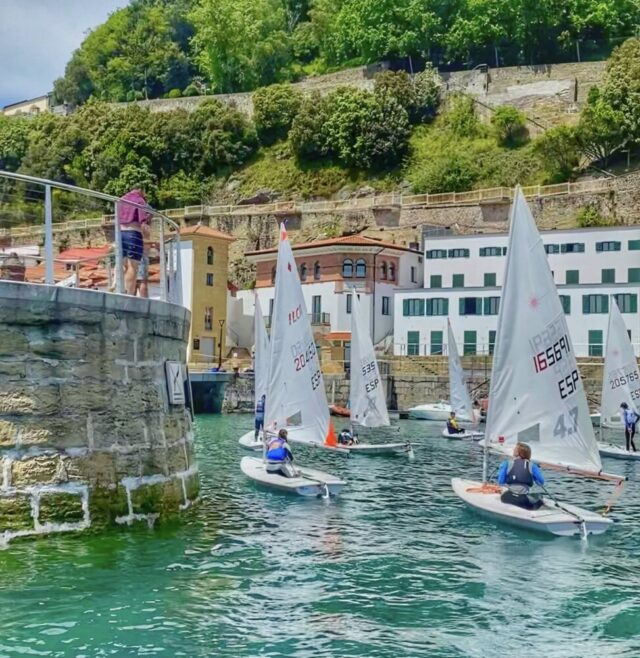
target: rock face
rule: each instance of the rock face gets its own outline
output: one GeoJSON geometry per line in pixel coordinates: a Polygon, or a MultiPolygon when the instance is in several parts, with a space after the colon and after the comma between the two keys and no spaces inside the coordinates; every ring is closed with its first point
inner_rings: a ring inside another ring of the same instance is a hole
{"type": "Polygon", "coordinates": [[[185,308],[162,302],[91,291],[0,281],[0,544],[21,536],[90,529],[112,524],[128,524],[171,517],[186,509],[197,496],[199,488],[198,473],[193,454],[193,438],[190,413],[183,404],[170,404],[165,372],[165,362],[185,363],[190,314],[185,308]]]}

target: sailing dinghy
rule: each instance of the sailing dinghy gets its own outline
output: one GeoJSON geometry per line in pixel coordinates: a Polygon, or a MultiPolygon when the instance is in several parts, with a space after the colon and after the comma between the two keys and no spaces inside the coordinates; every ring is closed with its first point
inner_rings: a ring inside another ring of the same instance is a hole
{"type": "MultiPolygon", "coordinates": [[[[352,433],[356,433],[355,427],[371,428],[390,427],[390,422],[385,399],[385,395],[372,341],[367,324],[363,318],[358,294],[352,294],[350,382],[350,402],[352,433]]],[[[382,443],[377,444],[360,442],[346,446],[350,453],[356,454],[377,455],[404,453],[413,456],[411,444],[406,442],[382,443]]]]}
{"type": "MultiPolygon", "coordinates": [[[[620,404],[625,401],[631,410],[640,413],[640,373],[632,345],[628,335],[626,327],[615,298],[610,299],[610,308],[605,359],[604,363],[601,402],[601,413],[600,436],[602,439],[603,431],[611,425],[606,421],[620,414],[620,404]]],[[[640,460],[640,452],[629,450],[622,446],[604,442],[598,442],[598,448],[601,456],[627,460],[640,460]]]]}
{"type": "MultiPolygon", "coordinates": [[[[255,338],[254,359],[254,394],[256,403],[262,396],[267,394],[269,363],[270,344],[265,325],[260,303],[256,293],[254,300],[255,301],[254,322],[254,334],[255,338]]],[[[255,437],[255,431],[251,430],[243,435],[239,440],[239,443],[243,448],[254,451],[263,451],[263,437],[259,435],[257,441],[255,437]]]]}
{"type": "MultiPolygon", "coordinates": [[[[465,418],[474,419],[472,422],[476,422],[476,417],[468,390],[464,378],[464,373],[457,348],[451,325],[449,319],[447,319],[448,335],[448,356],[450,399],[451,411],[455,412],[457,417],[463,422],[465,418]]],[[[462,432],[450,434],[446,426],[442,433],[445,438],[456,440],[470,439],[479,440],[483,436],[481,432],[466,429],[462,432]]]]}
{"type": "MultiPolygon", "coordinates": [[[[275,292],[273,310],[264,430],[268,434],[277,435],[280,429],[287,429],[290,442],[336,448],[336,437],[330,422],[328,405],[318,356],[295,262],[284,224],[282,224],[277,258],[275,292]]],[[[259,484],[305,496],[337,494],[345,483],[340,479],[324,472],[295,465],[300,476],[291,478],[267,472],[264,458],[246,457],[241,460],[241,470],[248,477],[259,484]]]]}
{"type": "Polygon", "coordinates": [[[487,449],[510,453],[517,441],[530,444],[535,461],[547,467],[555,467],[567,473],[614,481],[620,485],[624,478],[603,473],[586,399],[562,307],[547,260],[542,241],[521,189],[517,187],[511,213],[510,234],[493,361],[486,432],[482,482],[453,478],[453,491],[470,507],[484,516],[514,525],[555,535],[598,534],[605,532],[613,522],[608,518],[572,505],[561,504],[550,497],[543,498],[543,506],[536,510],[529,510],[501,502],[502,487],[487,483],[487,449]]]}

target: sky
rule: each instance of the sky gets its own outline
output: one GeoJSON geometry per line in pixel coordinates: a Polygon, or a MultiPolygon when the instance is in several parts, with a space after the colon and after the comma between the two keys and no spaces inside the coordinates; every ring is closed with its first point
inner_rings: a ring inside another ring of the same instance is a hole
{"type": "Polygon", "coordinates": [[[52,90],[54,80],[63,75],[65,66],[73,51],[79,47],[87,32],[102,23],[112,11],[127,4],[129,0],[0,0],[0,107],[12,103],[39,96],[52,90]]]}

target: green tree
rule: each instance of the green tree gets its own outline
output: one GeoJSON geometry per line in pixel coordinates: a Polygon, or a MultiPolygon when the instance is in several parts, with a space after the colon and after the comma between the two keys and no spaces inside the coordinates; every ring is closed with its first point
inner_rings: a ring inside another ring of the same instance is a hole
{"type": "Polygon", "coordinates": [[[624,113],[612,106],[595,86],[590,92],[588,102],[581,115],[576,134],[579,151],[591,161],[600,162],[606,167],[612,155],[626,147],[633,135],[626,131],[624,113]]]}
{"type": "Polygon", "coordinates": [[[316,161],[327,156],[329,150],[323,130],[324,125],[330,115],[328,99],[320,96],[317,91],[304,97],[297,115],[294,119],[289,134],[289,141],[292,153],[296,156],[299,161],[316,161]]]}
{"type": "Polygon", "coordinates": [[[27,150],[32,126],[29,119],[17,117],[5,117],[0,114],[0,170],[16,171],[20,166],[27,150]]]}
{"type": "Polygon", "coordinates": [[[549,174],[549,182],[553,183],[566,181],[572,177],[574,169],[579,165],[579,154],[575,128],[568,126],[560,126],[548,130],[533,143],[534,151],[549,174]]]}
{"type": "Polygon", "coordinates": [[[302,100],[302,94],[289,84],[278,84],[258,89],[253,95],[253,118],[258,136],[263,144],[271,144],[277,140],[286,138],[293,121],[299,110],[302,100]]]}
{"type": "Polygon", "coordinates": [[[491,118],[491,122],[499,144],[509,147],[520,145],[528,140],[528,133],[526,127],[526,116],[514,107],[509,105],[504,105],[495,109],[491,118]]]}
{"type": "Polygon", "coordinates": [[[474,105],[474,100],[468,96],[459,94],[452,97],[450,100],[443,117],[445,127],[455,136],[463,138],[469,138],[477,136],[481,131],[481,126],[479,121],[475,114],[474,105]]]}

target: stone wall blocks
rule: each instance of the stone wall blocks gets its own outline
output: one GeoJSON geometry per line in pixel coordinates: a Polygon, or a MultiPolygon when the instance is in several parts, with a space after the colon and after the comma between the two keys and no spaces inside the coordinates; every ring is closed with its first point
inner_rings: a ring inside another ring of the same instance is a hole
{"type": "Polygon", "coordinates": [[[61,402],[59,386],[54,384],[50,385],[34,386],[4,382],[0,381],[0,415],[7,414],[14,414],[23,415],[36,413],[41,414],[51,414],[59,411],[61,402]]]}
{"type": "Polygon", "coordinates": [[[78,493],[56,492],[43,493],[40,497],[39,506],[38,523],[42,525],[47,524],[72,523],[80,523],[84,518],[84,513],[82,496],[78,493]]]}
{"type": "Polygon", "coordinates": [[[31,497],[25,494],[13,494],[10,496],[5,493],[0,493],[0,534],[6,531],[14,531],[29,530],[34,527],[34,520],[32,516],[31,497]]]}
{"type": "Polygon", "coordinates": [[[69,481],[86,482],[93,486],[99,486],[106,487],[116,481],[116,468],[114,454],[103,452],[90,452],[85,455],[64,459],[64,467],[66,475],[69,481]]]}
{"type": "Polygon", "coordinates": [[[58,454],[31,457],[19,460],[13,460],[11,464],[11,485],[18,488],[38,484],[53,484],[65,481],[61,466],[61,456],[58,454]]]}
{"type": "Polygon", "coordinates": [[[181,482],[176,478],[162,482],[147,484],[143,484],[131,492],[131,496],[134,514],[148,514],[156,512],[162,512],[173,514],[178,512],[183,502],[183,494],[181,482]]]}

